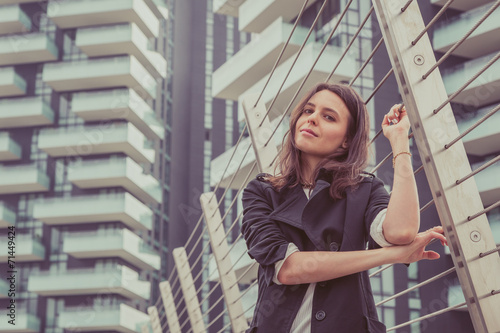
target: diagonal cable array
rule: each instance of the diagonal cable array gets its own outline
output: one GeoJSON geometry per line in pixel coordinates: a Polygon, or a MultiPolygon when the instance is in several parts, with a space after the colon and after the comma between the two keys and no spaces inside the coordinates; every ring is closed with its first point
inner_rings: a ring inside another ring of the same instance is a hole
{"type": "MultiPolygon", "coordinates": [[[[294,102],[316,65],[318,61],[338,27],[352,2],[350,0],[345,7],[310,70],[301,83],[282,115],[280,120],[264,146],[267,146],[285,118],[294,102]]],[[[439,62],[424,75],[424,79],[448,57],[500,4],[500,0],[498,0],[473,28],[442,57],[439,62]]],[[[281,59],[301,16],[306,7],[309,0],[306,0],[296,20],[290,36],[282,49],[264,86],[254,106],[256,106],[261,99],[281,59]]],[[[434,113],[438,112],[464,90],[500,57],[500,52],[475,75],[436,109],[434,113]]],[[[310,36],[327,1],[325,0],[314,22],[280,88],[267,109],[266,115],[267,117],[283,87],[302,50],[310,36]]],[[[400,292],[378,303],[377,307],[413,290],[424,286],[455,271],[455,267],[450,269],[408,289],[400,292]]],[[[373,11],[373,6],[358,28],[341,57],[326,80],[330,80],[334,73],[368,20],[373,11]]],[[[421,317],[388,329],[390,331],[430,318],[465,305],[462,303],[421,317]]],[[[446,145],[445,149],[449,148],[498,111],[498,105],[479,121],[455,139],[446,145]]],[[[454,0],[449,0],[444,6],[411,43],[415,46],[421,38],[445,11],[454,0]]],[[[219,279],[201,301],[203,305],[221,284],[221,279],[229,272],[233,270],[236,265],[244,256],[246,252],[241,255],[225,273],[220,272],[219,279]]],[[[349,85],[353,85],[385,40],[381,38],[354,77],[350,80],[349,85]]],[[[225,213],[221,221],[224,221],[236,202],[248,179],[256,166],[256,161],[225,213]]],[[[222,182],[247,127],[245,126],[235,147],[232,155],[214,191],[212,198],[216,198],[215,193],[222,182]]],[[[377,85],[370,96],[366,99],[366,104],[371,101],[384,83],[395,73],[392,67],[377,85]]],[[[457,185],[485,169],[500,160],[500,155],[493,159],[470,174],[465,176],[457,181],[457,185]]],[[[223,201],[251,146],[250,144],[223,195],[217,203],[217,207],[220,207],[223,201]]],[[[499,206],[500,200],[492,205],[473,215],[469,216],[469,221],[499,206]]],[[[204,320],[223,299],[223,295],[211,305],[198,321],[204,320]]],[[[207,329],[229,311],[226,306],[224,310],[213,317],[206,327],[207,329]]],[[[202,214],[187,242],[186,247],[194,238],[194,234],[201,224],[205,214],[202,214]]],[[[238,278],[235,284],[240,283],[241,279],[258,264],[254,261],[238,278]]],[[[225,233],[225,239],[236,226],[241,217],[242,211],[225,233]]],[[[482,258],[499,251],[499,247],[479,253],[477,257],[482,258]]],[[[207,228],[205,227],[188,256],[189,260],[202,238],[207,228]]],[[[195,277],[194,282],[198,281],[208,266],[208,260],[195,277]]],[[[234,302],[238,301],[252,288],[258,283],[256,279],[234,302]]],[[[204,286],[209,282],[214,269],[207,279],[196,291],[196,298],[202,291],[204,286]]],[[[222,258],[227,257],[241,238],[241,233],[222,258]]],[[[384,158],[371,172],[375,172],[391,157],[392,153],[384,158]]],[[[372,278],[393,265],[386,265],[370,275],[372,278]]],[[[435,203],[433,199],[419,209],[421,213],[435,203]]],[[[181,277],[177,276],[174,280],[174,269],[168,279],[174,285],[181,277]]],[[[196,258],[194,266],[199,262],[210,243],[207,244],[200,255],[196,258]]],[[[408,0],[401,9],[403,13],[413,1],[408,0]]],[[[370,142],[373,143],[382,132],[381,129],[370,142]]],[[[222,332],[231,326],[230,322],[218,332],[222,332]]],[[[182,323],[181,328],[185,327],[189,321],[189,317],[182,323]]],[[[414,172],[416,174],[423,169],[423,165],[414,172]]],[[[492,290],[491,295],[497,294],[499,290],[492,290]]],[[[242,315],[256,305],[252,304],[242,315]]],[[[216,228],[224,227],[224,223],[222,222],[216,228]]],[[[160,304],[160,299],[155,303],[156,307],[160,304]]],[[[179,316],[185,313],[187,309],[186,307],[179,316]]],[[[194,327],[191,327],[188,332],[192,332],[194,327]]],[[[179,295],[179,290],[174,298],[179,295]]]]}

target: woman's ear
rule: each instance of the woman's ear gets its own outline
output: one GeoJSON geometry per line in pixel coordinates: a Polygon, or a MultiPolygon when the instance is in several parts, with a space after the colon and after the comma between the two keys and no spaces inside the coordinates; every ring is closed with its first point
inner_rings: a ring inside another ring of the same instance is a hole
{"type": "Polygon", "coordinates": [[[345,140],[344,141],[341,146],[343,147],[341,148],[347,149],[349,145],[348,144],[347,139],[345,140]]]}

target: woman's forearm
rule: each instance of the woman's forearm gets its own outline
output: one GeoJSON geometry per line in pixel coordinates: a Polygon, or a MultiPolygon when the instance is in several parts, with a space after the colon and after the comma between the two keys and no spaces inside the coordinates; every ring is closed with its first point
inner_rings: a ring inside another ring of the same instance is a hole
{"type": "Polygon", "coordinates": [[[418,234],[410,245],[388,247],[371,250],[340,252],[313,251],[295,252],[290,255],[284,262],[278,274],[278,279],[282,284],[291,285],[324,281],[333,279],[367,270],[381,265],[395,263],[411,263],[424,259],[433,260],[439,258],[439,254],[433,251],[426,251],[425,248],[433,238],[439,239],[443,245],[447,244],[441,227],[437,227],[418,234]]]}
{"type": "MultiPolygon", "coordinates": [[[[401,154],[396,157],[394,168],[394,178],[392,192],[383,226],[383,230],[384,236],[388,242],[398,245],[407,244],[411,243],[418,232],[420,220],[419,204],[417,187],[409,154],[401,154]]],[[[401,152],[409,152],[409,141],[405,136],[404,138],[391,143],[393,150],[393,156],[401,152]]]]}
{"type": "Polygon", "coordinates": [[[352,274],[370,269],[375,267],[395,261],[387,247],[373,250],[361,251],[338,252],[316,251],[296,252],[291,254],[285,261],[278,274],[278,279],[282,284],[291,285],[324,281],[352,274]]]}

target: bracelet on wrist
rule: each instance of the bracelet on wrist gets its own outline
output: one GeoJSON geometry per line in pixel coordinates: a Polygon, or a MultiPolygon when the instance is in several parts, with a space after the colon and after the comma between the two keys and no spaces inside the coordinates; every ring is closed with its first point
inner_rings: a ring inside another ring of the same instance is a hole
{"type": "Polygon", "coordinates": [[[410,156],[411,158],[412,154],[411,153],[407,151],[402,151],[404,152],[399,152],[398,154],[394,155],[393,160],[392,158],[393,168],[395,168],[395,161],[397,157],[403,154],[406,154],[410,156]]]}

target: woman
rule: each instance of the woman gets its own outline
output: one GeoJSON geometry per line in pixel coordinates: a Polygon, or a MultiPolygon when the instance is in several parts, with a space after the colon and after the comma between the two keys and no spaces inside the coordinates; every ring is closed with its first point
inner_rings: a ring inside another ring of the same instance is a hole
{"type": "Polygon", "coordinates": [[[290,129],[285,139],[279,158],[280,173],[275,176],[260,174],[248,184],[243,193],[243,216],[242,232],[246,241],[249,255],[259,263],[259,293],[254,315],[249,332],[297,333],[312,332],[385,332],[385,326],[378,321],[367,270],[381,265],[393,263],[409,263],[424,259],[436,259],[440,256],[434,251],[425,251],[425,246],[434,238],[440,239],[442,244],[447,244],[441,226],[419,234],[419,206],[416,186],[410,158],[408,132],[410,127],[405,109],[395,105],[383,119],[382,126],[384,135],[390,142],[393,152],[394,179],[392,195],[388,194],[382,182],[372,174],[362,172],[368,161],[369,128],[367,110],[360,96],[348,86],[322,83],[313,87],[297,106],[290,117],[290,129]]]}

